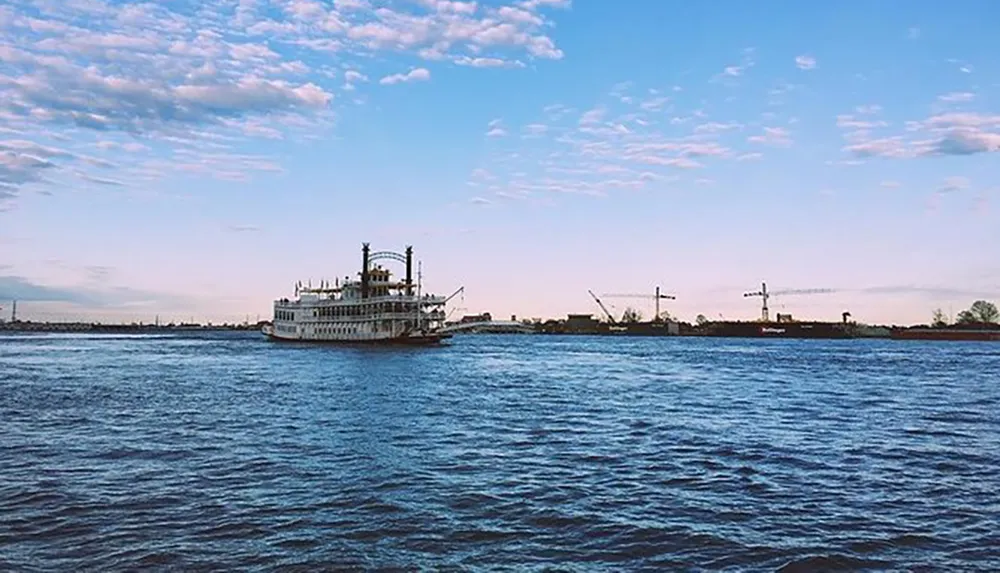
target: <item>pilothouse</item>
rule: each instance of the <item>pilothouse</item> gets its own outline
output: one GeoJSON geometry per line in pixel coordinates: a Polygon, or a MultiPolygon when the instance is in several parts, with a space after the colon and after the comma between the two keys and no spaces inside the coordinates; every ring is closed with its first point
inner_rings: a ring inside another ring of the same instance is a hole
{"type": "Polygon", "coordinates": [[[326,342],[434,344],[452,336],[441,331],[445,318],[445,306],[462,288],[447,297],[421,293],[421,276],[414,285],[412,247],[406,247],[404,254],[388,251],[371,252],[368,242],[362,245],[362,267],[355,281],[348,276],[330,283],[324,280],[317,288],[296,283],[294,299],[283,298],[275,301],[273,324],[263,326],[263,334],[274,340],[326,342]],[[381,260],[390,260],[405,263],[405,279],[395,282],[390,271],[375,263],[381,260]]]}

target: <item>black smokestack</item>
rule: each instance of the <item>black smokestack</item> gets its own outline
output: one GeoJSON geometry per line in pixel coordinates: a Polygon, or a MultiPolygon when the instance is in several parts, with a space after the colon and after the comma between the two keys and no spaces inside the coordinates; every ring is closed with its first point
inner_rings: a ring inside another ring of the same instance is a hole
{"type": "Polygon", "coordinates": [[[369,284],[370,279],[369,272],[369,243],[363,243],[363,255],[361,279],[362,284],[361,289],[362,298],[368,298],[369,284]]]}
{"type": "Polygon", "coordinates": [[[406,291],[407,295],[412,295],[412,246],[407,246],[405,251],[406,263],[406,278],[405,276],[406,291]]]}

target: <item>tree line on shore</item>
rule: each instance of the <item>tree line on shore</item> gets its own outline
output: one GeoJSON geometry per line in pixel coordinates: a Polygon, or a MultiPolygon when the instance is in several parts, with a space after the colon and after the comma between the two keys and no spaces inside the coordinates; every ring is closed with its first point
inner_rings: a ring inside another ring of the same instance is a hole
{"type": "Polygon", "coordinates": [[[967,309],[960,312],[955,318],[953,323],[940,308],[934,310],[932,318],[932,326],[937,327],[944,327],[953,325],[996,324],[1000,321],[1000,311],[994,303],[983,300],[977,300],[967,309]]]}

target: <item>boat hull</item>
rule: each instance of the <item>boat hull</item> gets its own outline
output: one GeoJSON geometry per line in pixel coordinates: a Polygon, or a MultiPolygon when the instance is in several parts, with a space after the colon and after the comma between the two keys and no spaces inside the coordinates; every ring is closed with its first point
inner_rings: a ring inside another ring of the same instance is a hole
{"type": "Polygon", "coordinates": [[[321,345],[343,345],[347,346],[364,345],[369,346],[374,345],[397,346],[428,346],[437,345],[452,337],[451,333],[428,333],[381,338],[361,339],[334,339],[300,338],[285,337],[276,335],[272,329],[265,327],[261,332],[268,340],[276,342],[299,343],[305,343],[321,345]]]}

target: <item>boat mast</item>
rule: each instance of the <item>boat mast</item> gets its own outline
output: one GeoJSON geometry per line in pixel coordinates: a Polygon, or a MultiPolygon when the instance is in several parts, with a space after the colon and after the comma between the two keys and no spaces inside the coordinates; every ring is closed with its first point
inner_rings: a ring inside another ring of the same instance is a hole
{"type": "Polygon", "coordinates": [[[416,313],[417,311],[416,324],[417,330],[420,330],[421,326],[421,300],[422,278],[422,261],[418,261],[417,280],[417,296],[416,313]]]}
{"type": "Polygon", "coordinates": [[[405,294],[408,296],[413,296],[412,263],[412,246],[407,246],[405,252],[406,275],[405,278],[405,294]]]}

